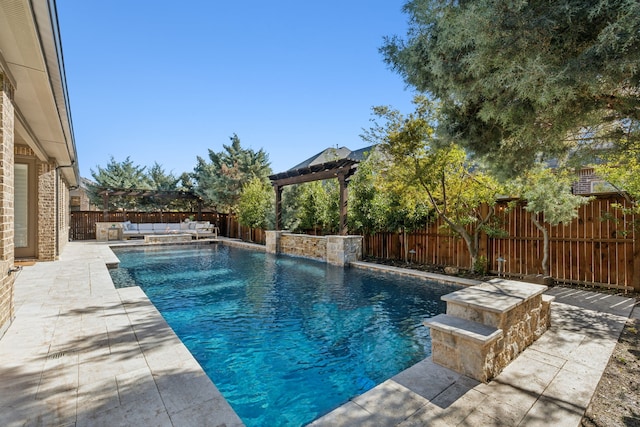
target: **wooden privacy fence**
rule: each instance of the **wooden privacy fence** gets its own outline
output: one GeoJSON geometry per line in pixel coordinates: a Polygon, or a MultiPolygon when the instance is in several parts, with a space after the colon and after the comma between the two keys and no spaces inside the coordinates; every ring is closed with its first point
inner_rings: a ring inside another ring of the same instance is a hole
{"type": "Polygon", "coordinates": [[[265,234],[263,230],[250,229],[246,227],[241,227],[234,216],[212,212],[202,212],[198,215],[192,212],[123,212],[119,211],[107,212],[106,217],[102,211],[71,211],[69,236],[70,240],[96,240],[96,222],[123,222],[128,220],[134,223],[179,223],[192,216],[195,220],[208,221],[220,228],[220,235],[233,238],[240,238],[258,243],[265,244],[265,234]]]}
{"type": "MultiPolygon", "coordinates": [[[[547,227],[550,233],[549,270],[551,276],[560,282],[589,284],[595,286],[640,291],[640,249],[637,239],[638,218],[632,215],[624,215],[621,210],[614,207],[615,202],[628,208],[627,202],[623,198],[613,195],[599,195],[578,210],[578,218],[565,226],[547,227]]],[[[504,259],[503,271],[506,275],[518,277],[534,274],[542,274],[543,239],[542,234],[535,226],[521,203],[510,209],[507,202],[499,202],[494,208],[501,227],[506,231],[507,237],[490,237],[483,234],[480,240],[480,255],[485,257],[490,271],[498,273],[498,259],[504,259]]],[[[470,268],[470,256],[463,240],[448,233],[442,229],[440,221],[425,228],[405,235],[401,233],[381,233],[363,236],[363,255],[393,260],[405,260],[417,263],[470,268]]],[[[265,244],[264,230],[241,227],[234,216],[203,211],[199,220],[209,221],[218,225],[222,236],[265,244]]],[[[195,214],[190,212],[109,212],[107,221],[158,222],[180,222],[195,214]]],[[[95,222],[103,221],[103,212],[89,211],[72,212],[70,224],[70,238],[74,240],[86,240],[95,239],[95,222]]]]}
{"type": "MultiPolygon", "coordinates": [[[[632,215],[625,215],[612,205],[616,203],[629,207],[623,198],[612,195],[600,195],[579,209],[578,218],[565,226],[547,227],[550,236],[549,273],[556,280],[567,283],[579,283],[626,290],[640,290],[640,256],[637,239],[637,218],[632,215]]],[[[499,238],[483,235],[480,240],[480,255],[486,257],[489,270],[497,274],[499,258],[504,259],[503,271],[506,275],[519,276],[542,274],[543,240],[542,234],[531,221],[530,213],[526,212],[522,203],[510,209],[506,201],[495,205],[495,212],[501,226],[509,235],[499,238]]],[[[383,259],[404,260],[406,251],[410,262],[470,268],[470,257],[464,241],[447,233],[438,221],[422,230],[404,235],[400,233],[381,233],[364,236],[363,249],[364,255],[383,259]],[[406,237],[407,243],[406,249],[403,244],[406,237]]]]}

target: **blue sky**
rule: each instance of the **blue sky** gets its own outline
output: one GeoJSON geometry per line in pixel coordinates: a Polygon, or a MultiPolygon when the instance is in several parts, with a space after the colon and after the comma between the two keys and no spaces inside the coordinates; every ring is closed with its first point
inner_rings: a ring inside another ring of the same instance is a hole
{"type": "Polygon", "coordinates": [[[411,111],[412,91],[407,88],[399,75],[388,69],[378,50],[385,36],[406,34],[407,16],[402,13],[403,0],[329,0],[314,2],[283,0],[265,1],[65,0],[57,0],[67,80],[81,175],[90,178],[90,170],[107,164],[111,156],[122,162],[129,156],[135,164],[150,167],[155,161],[176,175],[193,170],[198,156],[208,159],[208,148],[218,153],[235,132],[244,147],[268,152],[274,173],[284,171],[327,147],[339,145],[357,149],[367,145],[359,136],[370,123],[372,105],[390,105],[405,112],[411,111]]]}

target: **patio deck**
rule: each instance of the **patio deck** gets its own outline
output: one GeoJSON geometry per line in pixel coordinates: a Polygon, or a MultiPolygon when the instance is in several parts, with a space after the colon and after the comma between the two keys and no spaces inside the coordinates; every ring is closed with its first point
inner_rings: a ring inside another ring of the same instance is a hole
{"type": "MultiPolygon", "coordinates": [[[[0,342],[0,426],[58,425],[63,426],[165,425],[170,426],[239,426],[242,422],[190,354],[139,288],[115,289],[105,265],[117,261],[106,243],[88,242],[69,242],[59,261],[38,263],[22,270],[17,277],[15,290],[16,318],[0,342]]],[[[634,304],[633,300],[553,288],[557,298],[552,307],[552,327],[489,384],[483,384],[436,365],[428,358],[314,422],[313,426],[360,426],[551,425],[578,426],[634,304]]]]}
{"type": "Polygon", "coordinates": [[[241,426],[242,422],[203,371],[200,366],[139,288],[115,289],[105,264],[119,262],[106,244],[91,242],[71,242],[66,247],[59,261],[38,263],[24,268],[17,278],[15,295],[16,318],[0,342],[0,426],[219,426],[241,426]]]}

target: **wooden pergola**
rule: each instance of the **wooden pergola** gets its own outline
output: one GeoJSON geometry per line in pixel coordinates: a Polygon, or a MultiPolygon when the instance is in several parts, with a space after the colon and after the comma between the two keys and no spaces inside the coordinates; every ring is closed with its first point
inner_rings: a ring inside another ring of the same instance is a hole
{"type": "Polygon", "coordinates": [[[347,186],[348,180],[355,172],[360,161],[346,158],[338,160],[287,171],[269,176],[275,191],[276,199],[276,220],[275,222],[276,230],[281,230],[281,199],[283,187],[290,185],[322,180],[337,178],[339,183],[340,202],[339,200],[340,212],[339,235],[347,235],[347,186]]]}
{"type": "Polygon", "coordinates": [[[201,214],[203,202],[201,198],[193,192],[187,191],[180,191],[137,189],[101,189],[98,193],[103,198],[103,213],[105,220],[107,219],[109,210],[109,198],[113,196],[120,197],[132,197],[136,198],[151,197],[162,199],[168,199],[173,200],[177,199],[194,200],[198,202],[198,216],[201,214]]]}

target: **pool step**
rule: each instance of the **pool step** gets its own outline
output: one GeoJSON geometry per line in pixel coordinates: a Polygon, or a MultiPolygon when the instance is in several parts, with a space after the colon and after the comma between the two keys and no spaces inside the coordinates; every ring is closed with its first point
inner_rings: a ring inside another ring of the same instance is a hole
{"type": "Polygon", "coordinates": [[[436,363],[473,378],[486,382],[493,376],[494,359],[498,353],[503,341],[503,330],[473,321],[445,314],[441,314],[425,321],[424,325],[429,327],[431,331],[432,347],[432,359],[436,363]]]}

